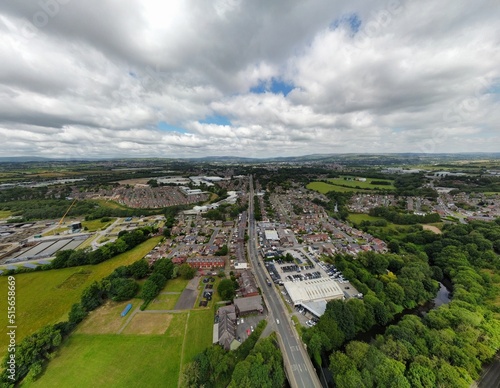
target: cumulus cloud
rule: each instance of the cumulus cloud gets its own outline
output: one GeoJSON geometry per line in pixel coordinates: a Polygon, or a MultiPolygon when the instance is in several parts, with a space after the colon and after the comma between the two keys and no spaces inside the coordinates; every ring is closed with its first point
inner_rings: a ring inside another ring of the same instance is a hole
{"type": "Polygon", "coordinates": [[[70,0],[10,1],[0,2],[0,137],[7,139],[0,144],[1,155],[33,155],[63,157],[114,157],[139,156],[178,157],[216,155],[267,156],[338,152],[439,152],[496,151],[499,137],[500,45],[499,9],[493,0],[473,2],[445,0],[412,2],[408,0],[335,2],[320,0],[312,4],[301,1],[181,0],[162,2],[151,0],[91,0],[80,2],[70,0]]]}

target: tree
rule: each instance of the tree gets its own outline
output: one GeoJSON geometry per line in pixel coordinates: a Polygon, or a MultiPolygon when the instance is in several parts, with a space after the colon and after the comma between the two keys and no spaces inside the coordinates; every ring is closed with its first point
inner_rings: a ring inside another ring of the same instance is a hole
{"type": "Polygon", "coordinates": [[[145,277],[148,273],[149,269],[149,265],[144,259],[137,261],[130,265],[129,267],[131,275],[134,279],[141,279],[145,277]]]}
{"type": "Polygon", "coordinates": [[[135,281],[131,279],[121,278],[116,278],[111,281],[111,288],[109,293],[112,300],[115,301],[124,301],[133,298],[136,294],[138,290],[139,286],[135,281]]]}
{"type": "Polygon", "coordinates": [[[235,289],[233,281],[229,279],[223,279],[219,284],[217,290],[219,294],[223,300],[231,300],[234,298],[235,294],[235,289]]]}
{"type": "Polygon", "coordinates": [[[81,322],[87,315],[88,314],[80,303],[75,303],[77,304],[73,304],[68,317],[69,322],[75,324],[75,325],[81,322]]]}
{"type": "Polygon", "coordinates": [[[141,292],[141,297],[144,301],[148,302],[154,299],[158,294],[160,290],[156,284],[148,279],[143,285],[141,292]]]}
{"type": "Polygon", "coordinates": [[[196,269],[191,267],[189,264],[185,263],[179,266],[178,274],[183,278],[188,280],[193,278],[194,277],[196,273],[196,269]]]}

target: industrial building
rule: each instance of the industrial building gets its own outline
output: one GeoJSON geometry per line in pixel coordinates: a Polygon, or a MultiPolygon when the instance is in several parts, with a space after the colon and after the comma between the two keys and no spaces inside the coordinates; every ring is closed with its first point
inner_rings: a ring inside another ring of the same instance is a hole
{"type": "Polygon", "coordinates": [[[339,286],[337,282],[329,278],[310,279],[310,280],[291,282],[293,281],[287,281],[283,283],[283,285],[291,300],[294,306],[302,306],[308,310],[309,312],[318,317],[322,315],[326,308],[327,301],[335,299],[341,299],[344,297],[344,293],[339,286]]]}

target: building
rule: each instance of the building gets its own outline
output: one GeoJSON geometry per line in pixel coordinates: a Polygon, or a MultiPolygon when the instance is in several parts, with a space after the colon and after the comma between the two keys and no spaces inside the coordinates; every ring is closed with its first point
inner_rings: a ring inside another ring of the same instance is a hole
{"type": "Polygon", "coordinates": [[[310,312],[319,317],[323,314],[326,308],[326,302],[335,299],[342,299],[344,295],[337,282],[329,278],[320,278],[297,282],[287,281],[283,284],[294,306],[300,305],[308,309],[310,312]]]}
{"type": "Polygon", "coordinates": [[[226,350],[230,350],[231,344],[235,339],[236,333],[236,327],[235,320],[231,319],[230,314],[226,309],[221,312],[219,310],[218,335],[218,343],[226,350]]]}
{"type": "Polygon", "coordinates": [[[225,266],[225,261],[223,258],[219,257],[197,257],[193,258],[188,258],[186,262],[193,268],[202,269],[224,268],[225,266]]]}
{"type": "Polygon", "coordinates": [[[279,241],[279,238],[278,234],[276,230],[265,230],[265,236],[266,240],[271,241],[279,241]]]}
{"type": "Polygon", "coordinates": [[[240,290],[239,291],[243,297],[257,296],[259,293],[257,285],[254,277],[250,271],[244,270],[238,279],[238,282],[240,286],[240,290]]]}
{"type": "Polygon", "coordinates": [[[236,310],[238,316],[246,315],[256,313],[263,313],[262,297],[259,295],[256,296],[253,296],[241,298],[234,299],[234,303],[236,310]]]}

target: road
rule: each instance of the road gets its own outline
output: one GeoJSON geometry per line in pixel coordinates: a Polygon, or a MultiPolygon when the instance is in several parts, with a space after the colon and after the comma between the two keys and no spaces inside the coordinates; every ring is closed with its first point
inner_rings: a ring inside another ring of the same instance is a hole
{"type": "Polygon", "coordinates": [[[266,285],[267,274],[263,266],[258,266],[259,259],[258,255],[255,224],[253,204],[253,197],[254,193],[252,177],[250,175],[249,205],[248,218],[249,238],[248,243],[249,257],[269,310],[269,324],[273,326],[281,339],[280,344],[285,366],[290,384],[293,387],[301,388],[305,387],[310,388],[316,387],[320,388],[321,384],[310,359],[292,324],[292,320],[274,286],[270,287],[266,285]]]}
{"type": "Polygon", "coordinates": [[[470,388],[496,388],[500,386],[500,352],[495,357],[494,361],[487,367],[483,371],[479,381],[472,384],[470,388]]]}

